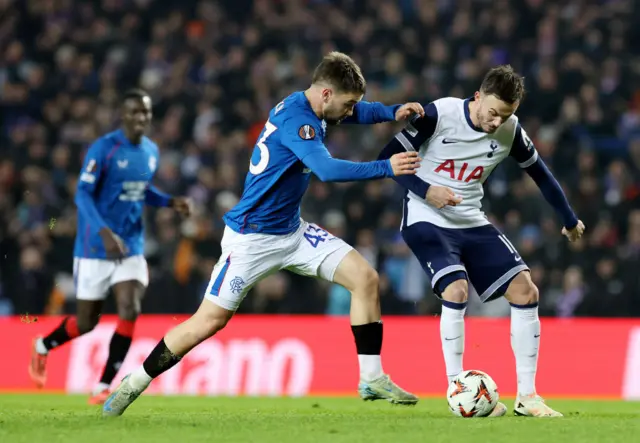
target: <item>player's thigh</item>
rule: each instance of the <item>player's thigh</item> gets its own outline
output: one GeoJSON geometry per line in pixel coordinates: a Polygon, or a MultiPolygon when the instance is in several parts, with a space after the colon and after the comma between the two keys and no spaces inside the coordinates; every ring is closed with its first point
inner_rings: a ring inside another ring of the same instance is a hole
{"type": "Polygon", "coordinates": [[[342,286],[355,294],[358,293],[366,295],[377,295],[379,286],[379,276],[377,272],[365,258],[357,250],[353,249],[347,253],[339,263],[333,274],[331,281],[342,286]]]}
{"type": "MultiPolygon", "coordinates": [[[[149,283],[149,273],[147,261],[143,255],[136,255],[134,256],[128,257],[116,262],[114,271],[110,279],[110,286],[114,287],[120,283],[129,282],[136,282],[140,284],[134,286],[137,288],[142,287],[143,289],[147,287],[149,283]]],[[[136,295],[143,296],[144,289],[141,294],[139,290],[136,295]]]]}
{"type": "Polygon", "coordinates": [[[95,259],[76,257],[74,260],[74,279],[76,290],[76,297],[78,300],[95,301],[103,301],[107,296],[109,287],[111,286],[111,277],[115,271],[116,263],[109,260],[95,259]]]}
{"type": "Polygon", "coordinates": [[[492,224],[464,230],[466,235],[463,249],[462,258],[466,266],[470,282],[476,290],[480,298],[484,302],[496,299],[504,295],[512,280],[523,271],[528,271],[528,268],[512,243],[497,229],[492,224]]]}
{"type": "MultiPolygon", "coordinates": [[[[296,235],[296,241],[291,245],[286,258],[284,268],[292,272],[305,276],[316,277],[333,282],[337,269],[350,252],[354,250],[349,244],[315,224],[303,222],[296,235]]],[[[364,262],[369,267],[368,263],[364,262]]]]}
{"type": "MultiPolygon", "coordinates": [[[[440,298],[451,285],[456,283],[456,295],[459,284],[458,280],[464,280],[466,289],[466,270],[461,258],[460,247],[456,233],[452,230],[439,227],[427,222],[419,222],[402,229],[402,235],[404,240],[418,260],[430,279],[434,293],[440,298]]],[[[458,301],[456,297],[449,301],[458,301]]],[[[467,298],[465,293],[463,298],[467,298]]]]}
{"type": "Polygon", "coordinates": [[[207,300],[228,311],[235,312],[252,286],[262,279],[280,270],[283,266],[286,253],[286,236],[270,236],[258,234],[250,234],[244,235],[236,233],[227,228],[222,241],[222,254],[212,271],[211,277],[204,296],[207,300]]]}

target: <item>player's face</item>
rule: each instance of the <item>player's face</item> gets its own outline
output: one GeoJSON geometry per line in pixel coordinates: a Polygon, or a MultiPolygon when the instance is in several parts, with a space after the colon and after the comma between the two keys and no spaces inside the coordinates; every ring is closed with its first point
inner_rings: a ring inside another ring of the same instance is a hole
{"type": "Polygon", "coordinates": [[[323,92],[323,119],[330,125],[336,125],[349,116],[353,115],[355,105],[362,99],[363,95],[356,93],[338,93],[331,89],[325,89],[323,92]]]}
{"type": "Polygon", "coordinates": [[[149,97],[144,97],[140,99],[134,99],[134,98],[126,100],[123,105],[123,112],[122,117],[124,126],[130,134],[138,137],[143,135],[151,121],[152,113],[151,101],[149,97]]]}
{"type": "Polygon", "coordinates": [[[487,133],[494,133],[511,115],[515,113],[519,105],[519,101],[512,104],[504,102],[494,95],[486,95],[479,92],[475,92],[475,99],[478,103],[476,110],[476,120],[483,131],[487,133]]]}

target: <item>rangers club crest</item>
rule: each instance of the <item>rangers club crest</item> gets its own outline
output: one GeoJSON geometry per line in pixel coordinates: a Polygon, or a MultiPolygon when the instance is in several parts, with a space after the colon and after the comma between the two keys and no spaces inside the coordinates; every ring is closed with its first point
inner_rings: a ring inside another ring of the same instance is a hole
{"type": "Polygon", "coordinates": [[[315,130],[312,126],[307,124],[300,127],[298,134],[303,140],[310,140],[314,139],[316,134],[315,130]]]}
{"type": "Polygon", "coordinates": [[[239,294],[241,293],[243,289],[245,284],[244,280],[240,277],[236,276],[230,282],[230,290],[235,294],[239,294]]]}

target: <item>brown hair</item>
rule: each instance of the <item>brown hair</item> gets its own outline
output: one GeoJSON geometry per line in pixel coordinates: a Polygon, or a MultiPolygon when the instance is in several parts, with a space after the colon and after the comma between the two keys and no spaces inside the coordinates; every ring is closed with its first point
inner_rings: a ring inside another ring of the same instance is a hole
{"type": "Polygon", "coordinates": [[[335,51],[326,55],[314,71],[312,83],[328,82],[340,92],[365,94],[366,88],[366,82],[360,68],[350,56],[340,52],[335,51]]]}
{"type": "Polygon", "coordinates": [[[509,104],[521,101],[525,95],[524,78],[513,70],[510,65],[501,65],[491,69],[484,77],[480,90],[485,94],[490,95],[494,95],[501,100],[509,104]]]}

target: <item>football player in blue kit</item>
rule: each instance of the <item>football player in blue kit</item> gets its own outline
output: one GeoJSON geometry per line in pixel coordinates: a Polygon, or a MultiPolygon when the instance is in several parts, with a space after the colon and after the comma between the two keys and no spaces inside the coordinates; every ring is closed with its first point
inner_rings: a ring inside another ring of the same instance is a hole
{"type": "Polygon", "coordinates": [[[46,381],[46,359],[50,351],[92,330],[98,322],[106,296],[111,287],[115,297],[119,320],[109,346],[109,355],[101,378],[89,400],[90,404],[101,404],[107,399],[110,386],[129,349],[142,298],[148,282],[148,271],[144,253],[143,206],[171,207],[184,216],[189,216],[190,202],[185,198],[166,195],[151,184],[159,163],[159,147],[144,134],[152,119],[152,106],[150,96],[142,90],[133,89],[124,93],[122,105],[122,128],[98,138],[88,149],[78,182],[75,198],[77,209],[77,229],[74,252],[74,277],[76,285],[77,315],[65,318],[58,327],[45,337],[38,337],[34,340],[29,375],[38,387],[43,387],[46,381]]]}
{"type": "Polygon", "coordinates": [[[404,152],[385,160],[362,163],[333,159],[323,143],[328,125],[343,123],[371,124],[404,119],[414,114],[423,115],[422,107],[415,103],[391,106],[361,101],[367,85],[357,64],[345,54],[334,52],[326,56],[315,70],[311,86],[307,90],[293,93],[273,108],[253,151],[242,197],[239,203],[224,216],[226,227],[222,243],[222,254],[214,269],[201,306],[191,318],[169,331],[138,369],[126,377],[104,404],[103,415],[118,416],[145,390],[152,380],[172,367],[190,350],[225,327],[250,288],[266,276],[283,269],[307,276],[319,278],[342,285],[352,293],[350,318],[360,367],[359,394],[365,400],[383,399],[398,404],[415,404],[418,398],[397,386],[383,371],[380,357],[383,335],[378,289],[378,274],[356,250],[319,226],[300,219],[300,204],[313,172],[322,181],[337,182],[378,179],[414,173],[420,162],[416,154],[404,152]]]}

